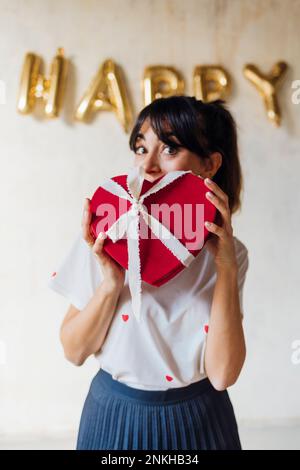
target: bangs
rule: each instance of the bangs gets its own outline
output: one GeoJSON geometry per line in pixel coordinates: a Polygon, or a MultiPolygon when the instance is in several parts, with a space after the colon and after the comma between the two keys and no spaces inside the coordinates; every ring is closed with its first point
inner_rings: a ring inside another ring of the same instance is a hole
{"type": "Polygon", "coordinates": [[[149,119],[150,125],[160,141],[175,148],[183,147],[193,152],[197,148],[199,152],[204,153],[204,148],[199,140],[195,137],[199,132],[199,116],[194,108],[185,96],[172,96],[172,97],[156,99],[142,110],[139,115],[130,136],[129,143],[130,149],[135,151],[136,145],[136,141],[141,135],[140,131],[142,126],[146,119],[149,119]]]}

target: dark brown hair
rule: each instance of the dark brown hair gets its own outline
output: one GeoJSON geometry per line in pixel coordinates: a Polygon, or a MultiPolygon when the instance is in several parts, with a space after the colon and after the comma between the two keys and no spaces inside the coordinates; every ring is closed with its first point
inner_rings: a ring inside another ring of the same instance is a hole
{"type": "Polygon", "coordinates": [[[207,103],[190,96],[176,95],[157,99],[142,109],[138,115],[130,135],[129,144],[131,150],[135,152],[137,135],[144,121],[149,117],[152,129],[161,141],[175,148],[179,146],[167,132],[172,131],[179,141],[181,146],[198,155],[200,159],[208,158],[212,152],[220,152],[222,156],[222,162],[213,179],[228,196],[231,214],[235,212],[241,208],[240,194],[243,186],[241,167],[238,154],[237,133],[237,128],[235,120],[227,108],[225,101],[220,99],[207,103]],[[166,129],[165,122],[170,126],[166,129]]]}

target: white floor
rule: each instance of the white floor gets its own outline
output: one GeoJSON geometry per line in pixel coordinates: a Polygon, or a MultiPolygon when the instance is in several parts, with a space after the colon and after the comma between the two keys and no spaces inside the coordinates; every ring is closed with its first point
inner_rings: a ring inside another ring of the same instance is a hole
{"type": "MultiPolygon", "coordinates": [[[[300,450],[300,426],[263,427],[254,427],[239,426],[239,431],[243,449],[246,450],[271,450],[275,449],[280,450],[300,450]]],[[[76,432],[63,435],[59,437],[40,435],[36,437],[20,436],[13,438],[0,438],[0,450],[61,450],[66,449],[74,450],[76,443],[76,432]]]]}

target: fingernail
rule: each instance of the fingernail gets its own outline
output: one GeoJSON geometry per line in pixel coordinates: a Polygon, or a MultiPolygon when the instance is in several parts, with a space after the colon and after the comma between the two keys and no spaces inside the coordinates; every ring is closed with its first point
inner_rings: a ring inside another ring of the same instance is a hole
{"type": "Polygon", "coordinates": [[[207,221],[205,221],[205,225],[208,227],[211,226],[211,223],[207,221]]]}
{"type": "Polygon", "coordinates": [[[208,176],[205,180],[207,183],[211,183],[212,182],[210,178],[209,180],[208,176]]]}
{"type": "Polygon", "coordinates": [[[210,198],[214,197],[212,196],[214,195],[210,192],[207,192],[206,195],[210,198]]]}

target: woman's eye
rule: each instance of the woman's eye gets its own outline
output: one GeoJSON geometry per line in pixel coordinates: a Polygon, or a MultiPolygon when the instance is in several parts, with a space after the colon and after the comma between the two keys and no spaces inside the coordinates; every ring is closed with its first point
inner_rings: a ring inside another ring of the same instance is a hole
{"type": "Polygon", "coordinates": [[[169,152],[166,154],[171,155],[175,155],[177,153],[177,149],[173,147],[169,146],[168,146],[163,150],[167,149],[171,149],[171,150],[170,154],[169,152]]]}
{"type": "Polygon", "coordinates": [[[138,147],[135,149],[135,153],[138,154],[142,154],[142,153],[138,151],[141,149],[145,149],[143,148],[145,147],[142,146],[138,147]]]}

